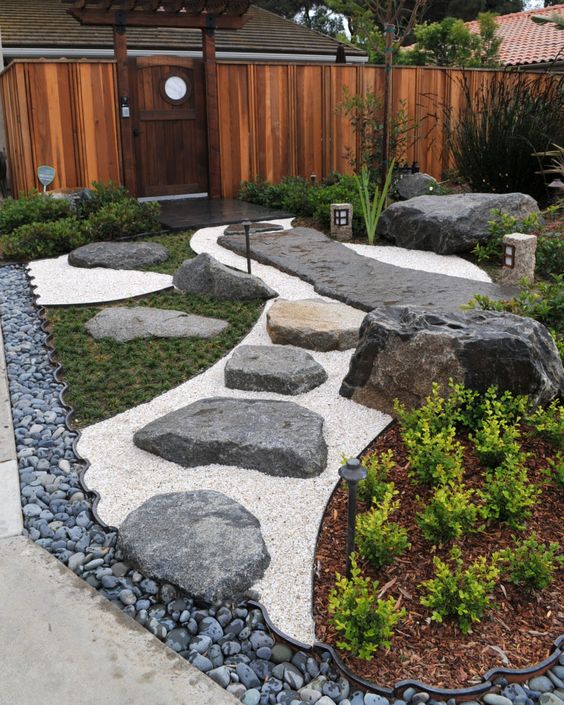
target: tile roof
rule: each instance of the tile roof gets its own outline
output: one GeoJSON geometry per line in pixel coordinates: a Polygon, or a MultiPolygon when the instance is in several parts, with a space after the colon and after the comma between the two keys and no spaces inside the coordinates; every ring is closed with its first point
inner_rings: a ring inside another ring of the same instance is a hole
{"type": "MultiPolygon", "coordinates": [[[[550,7],[503,15],[497,17],[498,33],[502,40],[500,51],[500,59],[502,64],[513,65],[532,64],[550,62],[556,59],[564,60],[564,31],[556,29],[552,24],[537,24],[530,18],[535,15],[564,15],[564,3],[550,7]]],[[[478,21],[466,23],[472,31],[478,32],[478,21]]]]}
{"type": "MultiPolygon", "coordinates": [[[[9,47],[28,48],[91,48],[109,49],[113,47],[112,30],[107,27],[83,26],[66,13],[67,6],[59,0],[0,0],[0,31],[5,54],[9,56],[9,47]]],[[[216,31],[216,48],[221,51],[260,52],[309,54],[335,54],[338,43],[331,38],[257,7],[252,6],[249,11],[251,18],[242,29],[235,31],[216,31]]],[[[133,49],[174,50],[201,50],[201,30],[158,28],[135,28],[128,29],[128,46],[133,49]]],[[[347,54],[364,55],[364,52],[347,46],[347,54]]]]}

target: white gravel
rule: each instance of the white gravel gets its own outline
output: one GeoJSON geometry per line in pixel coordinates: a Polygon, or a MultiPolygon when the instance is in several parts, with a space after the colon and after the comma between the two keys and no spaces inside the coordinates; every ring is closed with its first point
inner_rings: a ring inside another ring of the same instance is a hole
{"type": "MultiPolygon", "coordinates": [[[[337,480],[343,454],[355,456],[381,431],[390,419],[381,412],[366,408],[338,395],[338,390],[349,365],[352,351],[311,354],[327,370],[329,377],[325,384],[302,395],[290,397],[268,393],[243,392],[225,388],[223,376],[224,367],[229,355],[198,376],[152,400],[110,419],[86,428],[79,441],[78,451],[92,463],[86,475],[87,485],[101,494],[98,510],[101,518],[109,524],[119,526],[128,513],[155,494],[202,489],[217,490],[240,502],[260,520],[262,532],[271,556],[271,563],[262,580],[254,586],[276,625],[295,638],[310,644],[314,639],[311,597],[315,541],[325,506],[337,480]],[[319,477],[311,479],[276,478],[252,470],[216,465],[186,469],[135,447],[132,440],[134,432],[151,421],[199,399],[213,396],[288,399],[322,415],[325,420],[324,432],[328,448],[328,467],[319,477]]],[[[253,262],[253,272],[286,299],[320,298],[309,284],[270,267],[253,262]]],[[[208,252],[226,264],[242,270],[246,269],[245,259],[218,246],[216,241],[224,227],[200,229],[192,238],[191,245],[196,252],[208,252]]],[[[268,302],[256,325],[242,343],[271,345],[266,329],[266,311],[273,302],[268,302]]],[[[401,253],[394,263],[415,261],[413,252],[406,256],[401,253]]],[[[288,227],[290,221],[272,221],[288,227]]]]}
{"type": "Polygon", "coordinates": [[[350,243],[343,243],[347,247],[364,256],[372,258],[382,262],[404,268],[411,269],[486,282],[492,281],[488,274],[477,266],[455,255],[446,256],[424,251],[414,250],[392,246],[369,245],[350,243]]]}
{"type": "Polygon", "coordinates": [[[115,301],[163,290],[172,285],[172,277],[166,274],[128,270],[115,270],[103,268],[94,268],[90,269],[74,267],[68,264],[68,257],[65,255],[57,258],[38,260],[29,263],[27,269],[35,287],[35,292],[38,296],[38,303],[42,306],[84,304],[115,301]]]}

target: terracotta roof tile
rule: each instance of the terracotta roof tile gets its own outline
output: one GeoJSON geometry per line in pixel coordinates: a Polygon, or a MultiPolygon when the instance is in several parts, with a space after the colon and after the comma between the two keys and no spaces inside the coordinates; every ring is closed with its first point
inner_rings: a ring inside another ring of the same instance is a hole
{"type": "MultiPolygon", "coordinates": [[[[564,31],[556,29],[553,24],[538,24],[532,21],[531,16],[536,15],[564,15],[564,3],[550,7],[498,16],[496,20],[498,27],[498,34],[502,39],[500,51],[500,59],[503,64],[508,65],[534,64],[552,61],[556,59],[564,60],[564,31]]],[[[478,21],[466,23],[472,31],[478,32],[478,21]]]]}
{"type": "MultiPolygon", "coordinates": [[[[67,7],[59,0],[0,0],[0,30],[5,53],[9,56],[9,47],[30,48],[113,48],[112,28],[83,26],[66,13],[67,7]]],[[[335,54],[338,43],[331,38],[256,7],[250,7],[251,20],[241,29],[236,31],[216,31],[216,45],[218,50],[225,51],[314,54],[335,54]]],[[[133,49],[176,50],[201,50],[201,35],[200,30],[158,28],[158,29],[136,28],[128,29],[128,46],[133,49]]],[[[360,55],[365,53],[348,46],[346,53],[360,55]]]]}

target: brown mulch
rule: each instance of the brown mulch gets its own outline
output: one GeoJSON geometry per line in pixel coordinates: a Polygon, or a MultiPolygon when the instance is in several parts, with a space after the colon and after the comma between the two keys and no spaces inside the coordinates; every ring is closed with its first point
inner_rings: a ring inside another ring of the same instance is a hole
{"type": "MultiPolygon", "coordinates": [[[[551,585],[544,590],[528,594],[506,582],[497,585],[494,596],[497,607],[488,611],[467,636],[461,633],[456,623],[448,622],[441,625],[429,621],[430,611],[419,603],[422,590],[417,586],[433,574],[432,558],[435,554],[444,559],[448,558],[450,546],[433,547],[423,538],[415,521],[416,514],[432,493],[429,489],[413,484],[407,473],[408,463],[398,427],[394,426],[372,444],[367,454],[393,448],[398,465],[391,477],[399,492],[400,508],[391,518],[408,530],[411,547],[391,565],[376,573],[367,562],[361,562],[364,574],[378,580],[385,596],[393,595],[409,615],[398,625],[389,651],[380,649],[369,662],[338,652],[353,673],[384,686],[392,686],[400,679],[415,678],[435,687],[462,688],[479,682],[484,673],[493,667],[527,668],[547,657],[553,640],[564,633],[564,571],[559,571],[551,585]]],[[[316,555],[316,578],[314,586],[314,613],[317,639],[334,646],[340,638],[330,623],[327,608],[328,595],[335,583],[335,571],[345,574],[345,550],[347,499],[345,487],[337,489],[328,505],[318,540],[316,555]]],[[[562,540],[564,494],[561,488],[545,483],[543,491],[524,532],[517,532],[503,524],[493,523],[480,532],[465,536],[459,543],[466,562],[512,545],[512,536],[536,531],[545,542],[562,540]]],[[[541,440],[528,438],[524,432],[522,441],[523,449],[531,454],[528,464],[530,481],[541,483],[544,477],[545,458],[553,456],[555,451],[541,440]]],[[[465,446],[465,483],[470,487],[481,486],[481,468],[467,440],[460,437],[465,446]]],[[[369,508],[359,503],[359,512],[369,508]]]]}

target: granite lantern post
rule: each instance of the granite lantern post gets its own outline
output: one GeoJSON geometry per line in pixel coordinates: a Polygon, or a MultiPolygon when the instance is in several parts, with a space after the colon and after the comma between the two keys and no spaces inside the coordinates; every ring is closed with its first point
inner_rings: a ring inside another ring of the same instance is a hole
{"type": "Polygon", "coordinates": [[[367,477],[367,470],[363,467],[358,459],[354,458],[347,461],[345,465],[341,466],[339,470],[339,474],[341,478],[347,481],[348,487],[348,508],[347,531],[346,558],[346,575],[349,580],[351,576],[351,555],[354,551],[355,545],[357,493],[358,483],[367,477]]]}
{"type": "Polygon", "coordinates": [[[503,236],[503,243],[502,278],[505,283],[512,284],[516,284],[521,280],[525,278],[533,282],[535,275],[537,238],[533,235],[514,233],[503,236]]]}
{"type": "Polygon", "coordinates": [[[331,219],[330,217],[331,227],[330,232],[333,237],[340,241],[348,241],[352,240],[352,228],[353,208],[352,204],[346,203],[335,203],[331,205],[331,219]]]}

